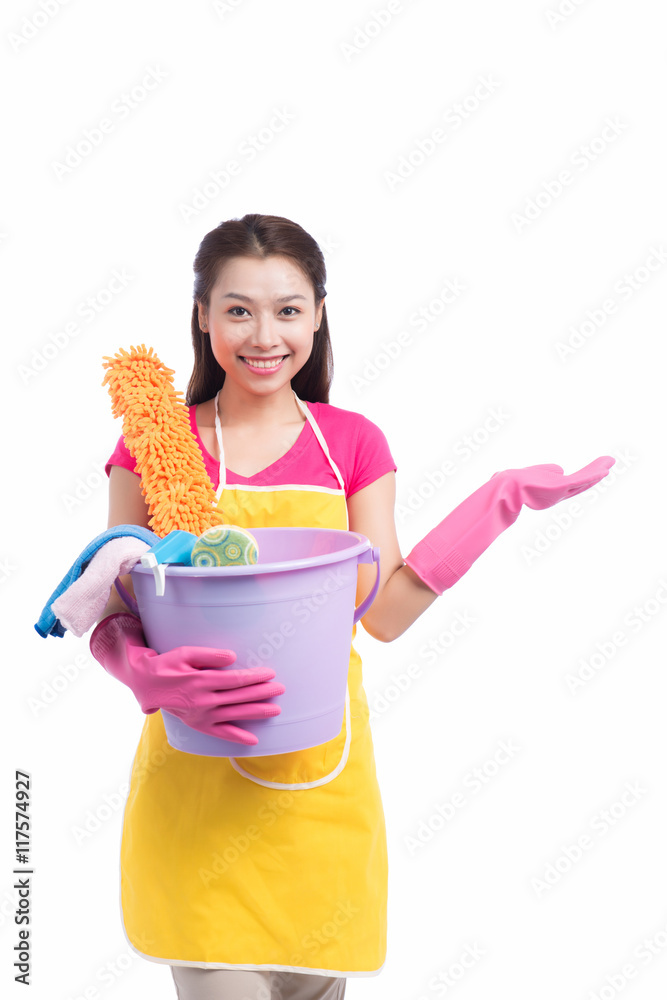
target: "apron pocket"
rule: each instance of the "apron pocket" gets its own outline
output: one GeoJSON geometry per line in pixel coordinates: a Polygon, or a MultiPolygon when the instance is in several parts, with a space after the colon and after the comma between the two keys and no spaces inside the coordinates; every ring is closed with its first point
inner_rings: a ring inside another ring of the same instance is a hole
{"type": "Polygon", "coordinates": [[[309,749],[274,755],[237,758],[230,758],[230,763],[241,775],[267,787],[306,788],[324,784],[332,780],[340,774],[347,761],[351,740],[350,698],[348,684],[344,718],[340,733],[333,739],[309,749]]]}

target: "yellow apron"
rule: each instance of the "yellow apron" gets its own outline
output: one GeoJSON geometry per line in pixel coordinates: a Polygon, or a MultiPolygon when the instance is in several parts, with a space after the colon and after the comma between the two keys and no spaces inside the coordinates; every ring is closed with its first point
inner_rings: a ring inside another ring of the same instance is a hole
{"type": "MultiPolygon", "coordinates": [[[[131,947],[145,958],[169,964],[238,969],[278,970],[335,976],[366,976],[380,973],[386,955],[387,853],[384,815],[377,781],[367,701],[362,684],[361,658],[351,645],[345,718],[338,737],[309,750],[261,757],[211,758],[176,751],[167,744],[161,711],[146,717],[133,765],[124,817],[121,850],[121,904],[125,932],[131,947]]],[[[221,448],[221,482],[217,497],[228,521],[244,527],[293,526],[349,529],[343,480],[311,411],[294,394],[339,482],[337,489],[305,484],[264,487],[224,484],[225,466],[219,420],[216,427],[221,448]]]]}

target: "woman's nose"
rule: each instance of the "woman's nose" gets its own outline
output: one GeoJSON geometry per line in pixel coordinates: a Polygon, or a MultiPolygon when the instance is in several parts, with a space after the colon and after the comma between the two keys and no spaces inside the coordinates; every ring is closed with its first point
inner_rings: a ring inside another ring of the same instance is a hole
{"type": "Polygon", "coordinates": [[[272,316],[260,315],[257,319],[254,329],[252,339],[252,343],[266,351],[280,342],[280,334],[276,327],[276,322],[272,316]]]}

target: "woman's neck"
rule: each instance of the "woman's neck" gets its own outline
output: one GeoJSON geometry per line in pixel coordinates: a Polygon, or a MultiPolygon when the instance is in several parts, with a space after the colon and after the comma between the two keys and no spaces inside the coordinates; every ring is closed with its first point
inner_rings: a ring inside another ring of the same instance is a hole
{"type": "Polygon", "coordinates": [[[303,418],[289,383],[274,393],[266,395],[255,395],[244,391],[235,383],[225,380],[218,397],[218,407],[222,426],[246,425],[258,428],[290,424],[303,418]]]}

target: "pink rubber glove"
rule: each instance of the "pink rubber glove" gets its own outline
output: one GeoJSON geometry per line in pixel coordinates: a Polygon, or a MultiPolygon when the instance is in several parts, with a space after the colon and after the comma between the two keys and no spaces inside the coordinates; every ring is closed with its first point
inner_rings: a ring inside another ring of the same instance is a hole
{"type": "Polygon", "coordinates": [[[523,504],[534,509],[544,509],[588,489],[606,476],[616,459],[603,455],[577,472],[565,477],[562,467],[552,464],[539,465],[495,473],[490,480],[466,499],[414,547],[404,561],[431,590],[440,595],[455,584],[470,568],[474,562],[498,536],[516,520],[523,504]]]}
{"type": "Polygon", "coordinates": [[[285,692],[284,686],[278,682],[268,683],[276,674],[272,667],[225,670],[236,658],[235,652],[204,647],[182,646],[161,654],[146,646],[141,621],[130,613],[116,613],[105,618],[95,627],[90,640],[91,653],[111,675],[131,688],[145,714],[151,714],[162,708],[180,718],[185,724],[204,733],[247,745],[255,745],[259,741],[255,735],[228,722],[228,720],[261,719],[281,714],[281,706],[262,701],[285,692]]]}

